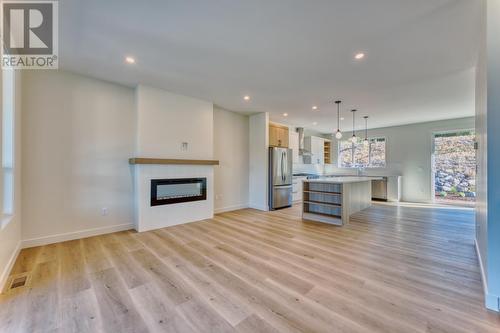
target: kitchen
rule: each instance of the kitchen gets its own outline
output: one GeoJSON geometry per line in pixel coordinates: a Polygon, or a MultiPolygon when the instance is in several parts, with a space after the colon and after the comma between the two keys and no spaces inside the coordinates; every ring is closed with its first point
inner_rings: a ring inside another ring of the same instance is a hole
{"type": "Polygon", "coordinates": [[[301,127],[295,128],[291,126],[270,122],[269,126],[270,166],[270,199],[269,208],[274,209],[289,207],[292,203],[302,205],[304,219],[313,220],[340,225],[348,223],[349,215],[370,206],[371,200],[376,200],[398,202],[401,198],[401,176],[396,174],[388,174],[386,170],[378,168],[369,171],[361,167],[354,169],[340,168],[334,164],[337,157],[338,142],[336,138],[331,139],[326,135],[301,127]],[[276,170],[286,173],[280,180],[281,174],[277,177],[276,170]],[[321,187],[322,191],[312,191],[317,186],[321,187]]]}

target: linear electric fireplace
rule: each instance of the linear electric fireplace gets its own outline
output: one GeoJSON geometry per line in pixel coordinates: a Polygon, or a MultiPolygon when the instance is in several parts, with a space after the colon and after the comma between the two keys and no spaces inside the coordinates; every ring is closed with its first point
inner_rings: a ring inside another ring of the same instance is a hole
{"type": "Polygon", "coordinates": [[[206,200],[207,196],[207,191],[206,178],[180,178],[176,179],[157,179],[151,180],[151,206],[167,205],[176,203],[206,200]]]}

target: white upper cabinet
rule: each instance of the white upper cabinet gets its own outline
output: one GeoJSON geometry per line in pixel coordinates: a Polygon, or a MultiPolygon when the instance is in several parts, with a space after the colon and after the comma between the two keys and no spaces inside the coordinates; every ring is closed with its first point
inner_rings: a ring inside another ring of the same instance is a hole
{"type": "Polygon", "coordinates": [[[293,131],[289,131],[289,148],[292,149],[293,163],[296,164],[300,163],[299,160],[299,135],[297,132],[293,131]]]}
{"type": "Polygon", "coordinates": [[[304,157],[304,163],[309,164],[324,164],[325,160],[324,159],[324,145],[325,139],[318,137],[314,136],[304,137],[304,148],[312,154],[304,157]]]}

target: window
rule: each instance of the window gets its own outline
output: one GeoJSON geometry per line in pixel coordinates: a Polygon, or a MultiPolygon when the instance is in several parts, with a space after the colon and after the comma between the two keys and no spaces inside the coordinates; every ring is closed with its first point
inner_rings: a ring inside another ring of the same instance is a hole
{"type": "Polygon", "coordinates": [[[1,156],[2,160],[2,203],[2,216],[8,216],[13,214],[14,206],[14,120],[15,98],[15,74],[13,70],[2,70],[2,115],[1,119],[2,123],[1,130],[1,146],[2,152],[1,156]]]}
{"type": "Polygon", "coordinates": [[[386,167],[386,142],[385,138],[369,138],[369,144],[365,145],[363,141],[359,142],[355,144],[347,140],[339,142],[339,153],[338,155],[339,167],[344,168],[371,167],[386,167]]]}
{"type": "Polygon", "coordinates": [[[475,134],[475,130],[461,130],[460,131],[433,133],[433,157],[432,155],[435,196],[435,201],[470,206],[474,205],[476,193],[476,163],[475,134]]]}

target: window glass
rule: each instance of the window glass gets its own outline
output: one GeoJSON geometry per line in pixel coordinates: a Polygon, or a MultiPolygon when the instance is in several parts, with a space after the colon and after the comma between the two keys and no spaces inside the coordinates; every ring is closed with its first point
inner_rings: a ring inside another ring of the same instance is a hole
{"type": "Polygon", "coordinates": [[[15,98],[15,80],[14,71],[11,69],[2,70],[2,142],[1,146],[2,150],[2,176],[3,198],[2,202],[3,206],[3,214],[9,215],[13,214],[14,198],[14,174],[13,170],[14,166],[14,120],[15,98]]]}
{"type": "Polygon", "coordinates": [[[386,167],[386,142],[385,138],[368,138],[368,144],[366,144],[362,141],[354,144],[348,140],[340,141],[339,144],[339,167],[347,168],[368,167],[386,167]]]}

